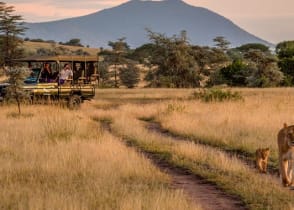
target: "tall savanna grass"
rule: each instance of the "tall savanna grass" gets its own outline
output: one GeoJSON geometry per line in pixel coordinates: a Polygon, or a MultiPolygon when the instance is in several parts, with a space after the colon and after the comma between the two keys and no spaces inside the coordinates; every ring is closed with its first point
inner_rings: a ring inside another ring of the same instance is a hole
{"type": "Polygon", "coordinates": [[[0,112],[0,204],[0,209],[182,209],[193,209],[181,191],[168,188],[169,177],[158,170],[147,160],[133,150],[125,146],[116,138],[103,131],[98,123],[89,118],[87,107],[85,112],[81,111],[71,111],[57,107],[41,106],[24,107],[22,116],[14,117],[15,108],[2,106],[0,112]]]}
{"type": "MultiPolygon", "coordinates": [[[[191,94],[191,90],[176,90],[182,96],[178,97],[170,96],[170,100],[158,101],[141,104],[135,103],[131,100],[126,100],[115,108],[106,110],[100,109],[95,112],[95,117],[107,119],[112,119],[113,124],[112,129],[124,137],[128,141],[144,150],[155,153],[176,166],[187,168],[194,173],[198,174],[216,183],[224,189],[240,196],[250,209],[293,209],[293,192],[287,188],[283,188],[277,176],[259,174],[255,169],[247,166],[236,158],[229,156],[217,148],[249,152],[252,156],[258,147],[270,147],[273,164],[277,165],[277,148],[276,137],[278,132],[282,127],[284,123],[293,124],[294,118],[292,114],[294,110],[293,101],[294,93],[292,89],[283,88],[279,89],[238,89],[245,100],[238,101],[212,102],[208,103],[190,99],[186,96],[191,94]],[[138,121],[142,118],[152,118],[161,123],[163,127],[175,133],[195,139],[201,139],[207,146],[199,145],[192,142],[178,141],[147,130],[143,122],[138,121]]],[[[118,98],[124,98],[120,92],[113,91],[111,98],[103,98],[102,103],[112,103],[118,98]]],[[[157,90],[158,97],[166,95],[166,90],[157,90]]],[[[99,100],[95,103],[98,108],[101,101],[99,100]]],[[[125,90],[129,96],[133,92],[125,90]]],[[[145,95],[151,94],[152,90],[145,95]]]]}
{"type": "Polygon", "coordinates": [[[261,89],[253,90],[249,89],[239,90],[244,97],[244,101],[234,101],[206,103],[195,100],[182,102],[178,101],[170,101],[160,105],[158,113],[155,117],[161,124],[165,128],[175,133],[201,140],[213,145],[244,151],[253,154],[257,148],[264,147],[269,147],[271,150],[271,157],[277,161],[277,144],[276,140],[278,131],[282,128],[284,123],[290,124],[294,124],[294,108],[293,104],[294,98],[294,90],[285,88],[283,89],[261,89]],[[171,106],[177,107],[178,106],[185,107],[180,111],[175,110],[168,112],[171,106]]]}
{"type": "MultiPolygon", "coordinates": [[[[158,109],[165,105],[147,105],[139,106],[128,104],[114,110],[109,110],[105,111],[99,110],[93,116],[104,119],[108,117],[112,119],[112,128],[114,132],[124,137],[126,141],[148,152],[154,153],[177,167],[182,167],[215,183],[226,191],[233,194],[240,196],[250,209],[290,209],[293,204],[292,196],[294,194],[288,189],[282,187],[278,178],[273,176],[261,175],[238,159],[216,149],[186,141],[178,141],[174,139],[166,137],[160,134],[148,131],[143,122],[138,120],[139,118],[158,113],[158,109]]],[[[177,119],[174,122],[181,120],[177,119]]]]}

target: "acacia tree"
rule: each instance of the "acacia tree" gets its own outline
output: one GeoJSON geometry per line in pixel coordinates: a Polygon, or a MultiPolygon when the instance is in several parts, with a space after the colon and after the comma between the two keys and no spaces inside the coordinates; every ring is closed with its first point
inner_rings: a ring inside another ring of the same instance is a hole
{"type": "Polygon", "coordinates": [[[5,97],[8,102],[11,101],[16,101],[18,108],[19,116],[21,113],[21,102],[29,98],[29,94],[25,91],[24,91],[23,87],[25,78],[29,75],[30,72],[29,69],[25,68],[17,68],[13,67],[15,68],[10,68],[6,71],[9,78],[8,82],[9,82],[10,85],[6,88],[6,97],[5,97]]]}
{"type": "Polygon", "coordinates": [[[153,86],[178,87],[195,87],[199,86],[200,82],[199,68],[193,56],[193,51],[191,46],[188,42],[187,36],[185,31],[182,31],[180,35],[176,36],[168,37],[163,34],[153,32],[148,30],[149,37],[152,42],[155,46],[151,56],[150,63],[158,68],[147,78],[152,79],[153,86]]]}
{"type": "Polygon", "coordinates": [[[225,39],[226,38],[222,36],[218,36],[214,38],[213,41],[215,42],[215,46],[224,52],[226,52],[229,48],[229,46],[231,43],[225,39]]]}
{"type": "Polygon", "coordinates": [[[127,43],[125,42],[125,38],[121,38],[114,42],[110,41],[109,41],[108,45],[112,48],[112,51],[109,51],[105,50],[100,53],[100,55],[104,56],[106,62],[110,64],[110,65],[114,65],[114,77],[115,83],[114,85],[116,88],[119,87],[118,80],[118,66],[121,65],[128,63],[125,57],[126,56],[129,49],[129,47],[127,43]]]}
{"type": "Polygon", "coordinates": [[[109,64],[105,61],[103,61],[98,63],[98,70],[99,78],[98,82],[99,86],[103,87],[107,87],[107,86],[111,87],[110,77],[109,70],[109,64]]]}
{"type": "Polygon", "coordinates": [[[139,70],[134,63],[129,63],[125,66],[120,68],[120,74],[119,72],[120,79],[122,83],[123,84],[127,87],[130,88],[134,88],[137,83],[139,82],[140,78],[140,74],[139,70]]]}
{"type": "Polygon", "coordinates": [[[22,54],[22,50],[18,49],[18,46],[22,43],[22,39],[19,36],[23,34],[26,29],[24,26],[23,20],[22,16],[13,14],[15,11],[13,6],[7,6],[5,2],[0,2],[0,45],[1,49],[0,53],[1,63],[8,66],[12,65],[12,60],[15,58],[19,58],[22,54]]]}

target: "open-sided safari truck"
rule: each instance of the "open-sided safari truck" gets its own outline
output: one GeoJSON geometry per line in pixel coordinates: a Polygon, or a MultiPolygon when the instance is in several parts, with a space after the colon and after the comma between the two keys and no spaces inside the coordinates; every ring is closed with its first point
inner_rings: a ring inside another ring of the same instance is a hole
{"type": "MultiPolygon", "coordinates": [[[[83,101],[92,99],[95,95],[95,87],[98,76],[97,72],[98,64],[98,56],[34,56],[15,60],[15,62],[22,63],[31,70],[30,76],[25,79],[24,90],[30,93],[31,98],[33,101],[41,99],[62,100],[66,100],[69,108],[77,108],[83,101]],[[60,82],[59,75],[65,64],[69,64],[73,72],[73,76],[64,81],[60,82]],[[53,77],[49,79],[44,77],[43,71],[45,65],[50,66],[53,77]]],[[[0,83],[0,100],[5,98],[5,86],[10,85],[6,83],[6,85],[0,83]]]]}

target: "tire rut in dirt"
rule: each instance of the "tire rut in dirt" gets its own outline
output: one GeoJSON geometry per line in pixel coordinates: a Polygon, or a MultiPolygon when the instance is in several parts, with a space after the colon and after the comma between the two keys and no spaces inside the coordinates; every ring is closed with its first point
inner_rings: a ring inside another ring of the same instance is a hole
{"type": "MultiPolygon", "coordinates": [[[[203,178],[191,173],[189,170],[173,166],[165,160],[160,159],[157,155],[150,152],[143,151],[127,143],[124,143],[129,147],[134,148],[148,159],[158,168],[164,173],[168,174],[171,178],[172,182],[171,184],[171,188],[183,190],[183,193],[188,197],[190,201],[194,203],[198,206],[205,210],[243,210],[247,209],[242,201],[238,197],[231,195],[227,194],[216,186],[215,184],[208,182],[203,178]]],[[[110,123],[105,122],[101,122],[101,127],[116,136],[116,134],[112,132],[111,128],[110,123]]]]}
{"type": "MultiPolygon", "coordinates": [[[[166,129],[161,126],[160,123],[152,121],[146,121],[142,120],[146,123],[146,128],[150,131],[156,133],[157,133],[166,137],[172,138],[172,139],[180,141],[193,141],[199,144],[218,149],[223,152],[226,153],[232,157],[236,157],[241,160],[244,164],[249,166],[251,168],[257,170],[256,168],[255,161],[253,161],[249,158],[247,154],[245,154],[238,152],[230,150],[223,149],[216,146],[214,146],[201,142],[203,141],[196,140],[173,133],[166,129]]],[[[268,166],[268,174],[272,176],[279,177],[279,171],[275,168],[268,166]]]]}
{"type": "Polygon", "coordinates": [[[241,200],[236,196],[230,195],[226,193],[220,189],[214,184],[205,180],[205,179],[193,174],[188,170],[181,168],[173,166],[164,160],[158,159],[155,154],[150,153],[141,151],[149,160],[163,172],[169,175],[172,180],[171,187],[175,189],[182,189],[191,201],[205,210],[236,210],[238,209],[243,210],[247,209],[241,200]]]}

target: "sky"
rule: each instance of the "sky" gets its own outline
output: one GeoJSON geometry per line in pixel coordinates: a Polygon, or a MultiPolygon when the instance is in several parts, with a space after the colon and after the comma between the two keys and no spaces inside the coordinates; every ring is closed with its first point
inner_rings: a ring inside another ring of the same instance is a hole
{"type": "MultiPolygon", "coordinates": [[[[294,0],[211,0],[183,0],[187,3],[194,6],[206,8],[223,16],[229,19],[248,32],[253,34],[274,44],[288,40],[294,40],[294,0]]],[[[15,14],[22,15],[22,16],[26,22],[43,22],[85,15],[116,6],[117,6],[128,1],[126,0],[38,0],[6,0],[5,3],[10,6],[14,6],[15,14]]]]}

